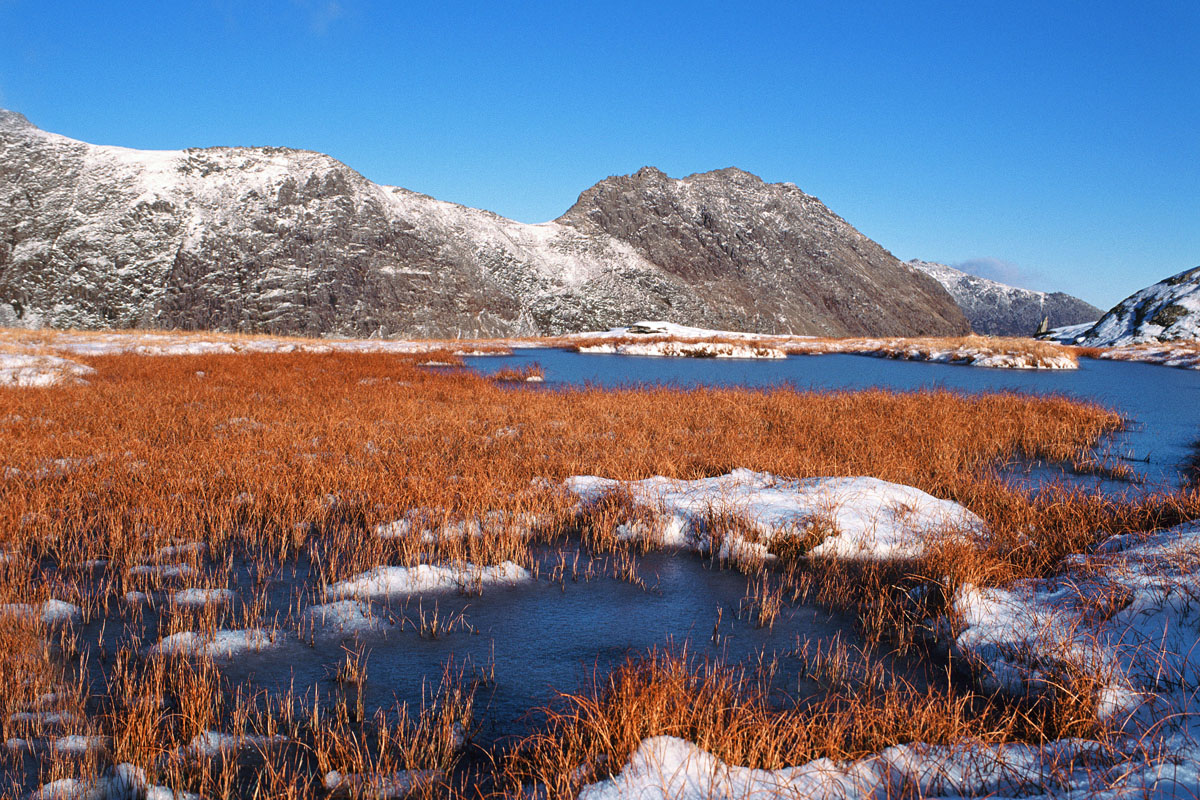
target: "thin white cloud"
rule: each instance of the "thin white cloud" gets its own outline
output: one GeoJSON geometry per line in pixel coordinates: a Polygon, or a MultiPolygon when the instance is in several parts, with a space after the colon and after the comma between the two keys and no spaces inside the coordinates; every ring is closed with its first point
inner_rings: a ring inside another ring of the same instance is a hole
{"type": "Polygon", "coordinates": [[[309,28],[314,34],[322,35],[326,34],[334,23],[345,15],[345,9],[338,0],[292,0],[294,6],[299,9],[307,15],[309,28]]]}
{"type": "Polygon", "coordinates": [[[986,257],[980,257],[956,263],[951,266],[964,272],[1006,284],[1029,289],[1033,289],[1035,284],[1041,281],[1043,276],[1039,273],[1032,271],[1028,271],[1011,262],[996,258],[986,257]]]}

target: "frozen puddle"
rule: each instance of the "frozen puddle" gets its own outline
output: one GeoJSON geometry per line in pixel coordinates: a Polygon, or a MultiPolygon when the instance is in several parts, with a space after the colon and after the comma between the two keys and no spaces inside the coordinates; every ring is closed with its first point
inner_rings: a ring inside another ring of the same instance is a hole
{"type": "Polygon", "coordinates": [[[739,468],[724,476],[688,481],[657,477],[631,483],[590,476],[569,478],[566,486],[586,504],[595,504],[611,492],[622,489],[637,504],[657,514],[657,531],[639,529],[636,523],[617,532],[628,538],[659,535],[664,544],[708,552],[715,549],[722,558],[769,558],[771,547],[783,537],[793,537],[810,555],[881,559],[911,557],[920,553],[931,537],[946,535],[983,535],[983,521],[960,505],[934,497],[915,488],[866,477],[793,480],[739,468]],[[740,521],[732,533],[716,531],[722,518],[740,521]]]}

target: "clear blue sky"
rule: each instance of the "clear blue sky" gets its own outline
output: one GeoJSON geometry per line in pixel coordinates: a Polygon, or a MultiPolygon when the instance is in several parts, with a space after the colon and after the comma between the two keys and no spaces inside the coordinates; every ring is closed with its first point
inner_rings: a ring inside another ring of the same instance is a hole
{"type": "Polygon", "coordinates": [[[193,3],[0,0],[0,106],[22,112],[42,128],[92,142],[151,149],[211,145],[286,145],[328,152],[371,178],[531,222],[554,218],[597,179],[654,164],[674,177],[735,164],[772,181],[792,181],[900,257],[964,263],[1036,288],[1071,291],[1105,308],[1148,283],[1200,263],[1200,1],[1157,2],[725,3],[684,2],[426,3],[355,0],[208,0],[193,3]]]}

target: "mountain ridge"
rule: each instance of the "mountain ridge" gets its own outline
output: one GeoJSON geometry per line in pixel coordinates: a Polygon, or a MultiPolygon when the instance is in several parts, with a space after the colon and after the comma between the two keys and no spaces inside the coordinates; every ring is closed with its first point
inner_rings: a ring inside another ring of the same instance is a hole
{"type": "Polygon", "coordinates": [[[327,154],[281,147],[223,147],[156,152],[92,145],[43,131],[15,112],[0,110],[0,324],[84,328],[202,328],[297,334],[452,336],[528,335],[602,329],[643,317],[761,332],[837,335],[965,334],[968,323],[948,294],[791,184],[769,184],[735,167],[673,179],[653,167],[599,181],[555,221],[530,225],[398,187],[379,186],[327,154]]]}
{"type": "Polygon", "coordinates": [[[1104,314],[1100,309],[1074,296],[1060,292],[1049,293],[1013,286],[971,274],[944,264],[913,259],[908,263],[938,281],[950,294],[962,310],[977,333],[1000,336],[1033,336],[1045,319],[1052,328],[1097,321],[1104,314]]]}

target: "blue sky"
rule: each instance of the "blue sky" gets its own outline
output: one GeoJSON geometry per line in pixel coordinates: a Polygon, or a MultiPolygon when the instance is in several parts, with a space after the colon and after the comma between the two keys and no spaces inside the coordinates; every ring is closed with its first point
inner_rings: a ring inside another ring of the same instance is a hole
{"type": "Polygon", "coordinates": [[[900,257],[958,263],[1035,288],[1069,291],[1106,308],[1140,287],[1200,263],[1200,6],[1198,2],[708,3],[428,3],[357,0],[292,0],[117,3],[0,0],[0,106],[20,111],[42,128],[92,142],[152,149],[212,145],[286,145],[328,152],[371,178],[532,222],[556,217],[596,180],[651,164],[675,177],[734,164],[772,181],[792,181],[900,257]]]}

